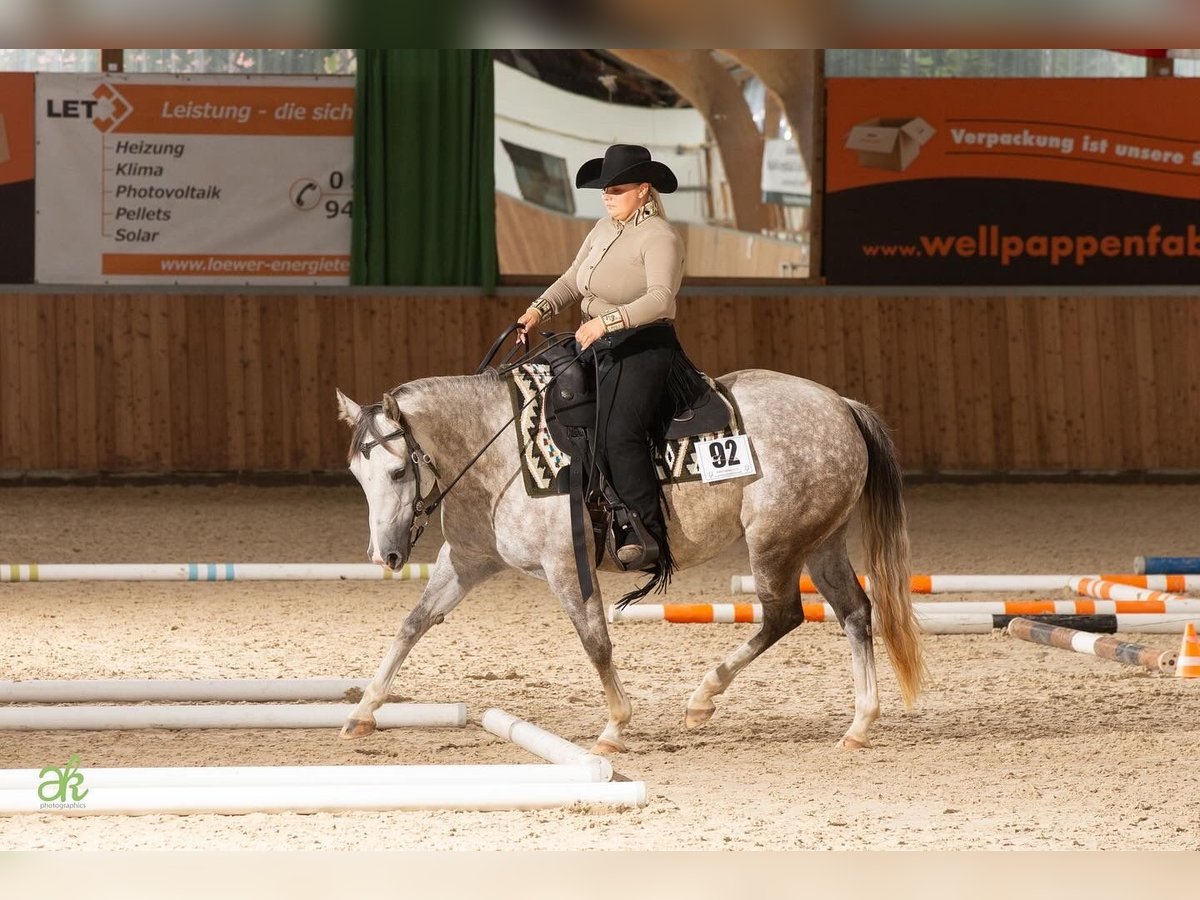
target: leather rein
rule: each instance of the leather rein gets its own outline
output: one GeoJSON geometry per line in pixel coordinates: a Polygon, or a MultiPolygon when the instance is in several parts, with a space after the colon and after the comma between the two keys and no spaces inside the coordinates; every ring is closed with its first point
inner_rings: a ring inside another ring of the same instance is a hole
{"type": "MultiPolygon", "coordinates": [[[[425,452],[413,435],[402,415],[397,428],[388,434],[380,434],[376,428],[373,416],[367,424],[373,439],[362,442],[357,449],[368,460],[374,447],[384,446],[399,437],[404,438],[408,458],[412,461],[417,473],[417,494],[413,503],[413,516],[409,534],[409,546],[410,550],[421,536],[431,517],[456,484],[516,419],[519,414],[550,387],[558,376],[553,376],[527,400],[523,405],[484,445],[443,490],[439,486],[441,478],[429,454],[425,452]],[[429,470],[434,480],[433,488],[422,497],[420,470],[422,466],[429,470]]],[[[551,346],[561,346],[574,339],[574,334],[549,335],[541,344],[527,350],[514,361],[510,362],[515,346],[503,360],[497,374],[504,375],[533,358],[551,346]]],[[[474,374],[481,374],[489,365],[503,343],[520,325],[514,323],[494,342],[474,374]]],[[[593,349],[589,348],[580,351],[571,362],[576,361],[593,349]]]]}

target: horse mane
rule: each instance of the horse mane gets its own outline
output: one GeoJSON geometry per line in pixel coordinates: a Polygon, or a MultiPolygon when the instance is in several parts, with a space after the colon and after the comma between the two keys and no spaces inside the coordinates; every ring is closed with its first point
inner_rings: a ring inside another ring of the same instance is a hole
{"type": "Polygon", "coordinates": [[[370,431],[370,424],[377,413],[381,411],[382,403],[366,405],[361,405],[360,413],[351,430],[351,436],[347,456],[347,462],[352,461],[360,446],[373,437],[370,431]]]}
{"type": "MultiPolygon", "coordinates": [[[[439,403],[483,399],[484,395],[482,388],[499,383],[500,377],[495,370],[488,369],[479,375],[457,376],[433,376],[405,383],[393,388],[388,392],[398,400],[404,398],[421,399],[436,395],[439,403]]],[[[362,404],[359,416],[352,427],[347,459],[352,460],[359,447],[374,436],[369,427],[374,418],[382,409],[382,403],[362,404]]]]}
{"type": "Polygon", "coordinates": [[[423,397],[431,393],[444,394],[448,393],[456,396],[473,397],[482,397],[481,386],[498,383],[500,377],[494,369],[486,369],[483,373],[467,375],[433,376],[404,383],[388,391],[398,399],[405,397],[423,397]]]}

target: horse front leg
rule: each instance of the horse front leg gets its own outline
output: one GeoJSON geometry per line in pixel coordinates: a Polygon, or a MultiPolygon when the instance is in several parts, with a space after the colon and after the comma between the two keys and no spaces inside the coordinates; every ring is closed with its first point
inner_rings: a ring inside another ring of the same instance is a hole
{"type": "Polygon", "coordinates": [[[482,559],[466,560],[456,557],[447,543],[442,546],[432,575],[416,607],[410,612],[358,704],[350,714],[340,733],[341,738],[349,740],[366,737],[375,731],[376,723],[374,713],[385,701],[394,677],[410,651],[425,633],[438,624],[456,607],[472,588],[499,570],[500,566],[494,560],[482,559]]]}
{"type": "Polygon", "coordinates": [[[600,678],[609,710],[609,720],[593,746],[592,753],[605,755],[625,751],[627,748],[621,733],[632,717],[632,707],[619,676],[612,662],[612,648],[598,582],[594,570],[592,576],[595,587],[593,596],[585,602],[581,598],[576,572],[573,565],[560,576],[548,575],[550,586],[559,598],[600,678]]]}

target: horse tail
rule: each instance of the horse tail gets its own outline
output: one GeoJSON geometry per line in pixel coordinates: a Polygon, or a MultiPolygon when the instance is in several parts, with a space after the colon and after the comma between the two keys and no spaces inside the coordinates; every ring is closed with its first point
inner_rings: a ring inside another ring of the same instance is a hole
{"type": "Polygon", "coordinates": [[[895,447],[884,422],[876,412],[864,404],[845,398],[866,443],[868,452],[868,468],[863,497],[862,526],[872,597],[877,612],[875,621],[881,633],[899,683],[905,706],[911,709],[927,678],[920,634],[910,599],[910,551],[906,511],[901,492],[902,478],[895,447]]]}

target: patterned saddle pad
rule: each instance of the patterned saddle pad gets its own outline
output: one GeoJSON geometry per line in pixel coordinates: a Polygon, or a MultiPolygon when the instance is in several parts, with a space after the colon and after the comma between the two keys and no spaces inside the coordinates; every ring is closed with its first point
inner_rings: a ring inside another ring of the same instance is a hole
{"type": "MultiPolygon", "coordinates": [[[[516,417],[514,422],[521,451],[522,472],[527,493],[532,497],[557,496],[556,481],[559,472],[571,463],[570,454],[555,445],[545,422],[543,394],[539,394],[551,377],[549,364],[533,363],[520,366],[508,373],[510,397],[516,417]],[[537,399],[525,406],[536,393],[537,399]]],[[[743,433],[743,425],[738,408],[730,392],[723,385],[705,377],[733,409],[732,424],[722,431],[668,440],[663,455],[656,454],[654,462],[659,481],[663,484],[697,481],[701,478],[694,445],[699,441],[731,436],[743,433]]]]}

